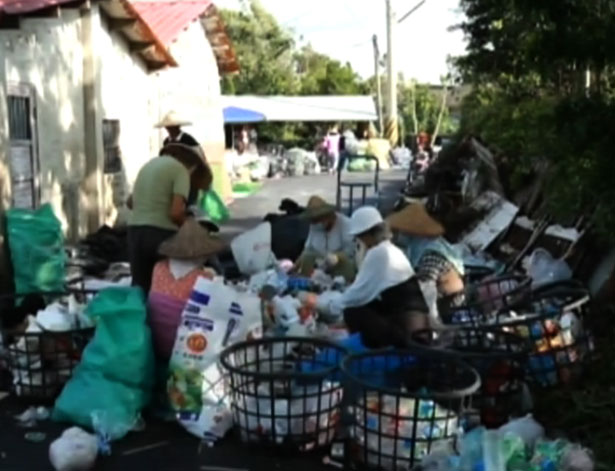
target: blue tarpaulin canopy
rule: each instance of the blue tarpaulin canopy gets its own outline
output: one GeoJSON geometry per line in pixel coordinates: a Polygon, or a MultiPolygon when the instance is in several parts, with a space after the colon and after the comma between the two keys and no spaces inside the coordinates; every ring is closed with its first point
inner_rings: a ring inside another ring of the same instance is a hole
{"type": "Polygon", "coordinates": [[[239,124],[261,122],[265,121],[265,115],[261,113],[247,109],[231,106],[229,106],[224,108],[223,112],[224,116],[224,122],[227,124],[239,124]]]}
{"type": "Polygon", "coordinates": [[[233,96],[221,96],[224,109],[225,124],[236,124],[265,121],[271,122],[368,122],[377,120],[378,116],[374,99],[370,96],[270,96],[237,95],[233,96]]]}

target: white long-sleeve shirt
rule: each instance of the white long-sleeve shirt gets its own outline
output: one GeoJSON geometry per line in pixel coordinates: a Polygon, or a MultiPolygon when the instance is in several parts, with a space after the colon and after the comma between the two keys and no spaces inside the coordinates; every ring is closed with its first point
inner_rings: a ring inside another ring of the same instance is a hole
{"type": "Polygon", "coordinates": [[[350,219],[343,214],[337,213],[335,224],[329,232],[314,225],[310,226],[308,237],[306,241],[304,251],[314,253],[324,258],[327,254],[342,252],[352,259],[354,256],[354,251],[355,247],[354,238],[350,233],[350,219]]]}
{"type": "Polygon", "coordinates": [[[330,311],[338,315],[346,308],[363,306],[377,299],[383,291],[406,281],[416,275],[404,252],[387,240],[368,250],[359,270],[357,277],[350,287],[338,298],[331,301],[330,311]]]}

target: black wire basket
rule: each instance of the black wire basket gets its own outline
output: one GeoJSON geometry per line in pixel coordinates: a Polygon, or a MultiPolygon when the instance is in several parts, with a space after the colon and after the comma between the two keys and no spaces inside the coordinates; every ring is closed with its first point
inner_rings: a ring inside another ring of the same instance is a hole
{"type": "MultiPolygon", "coordinates": [[[[21,322],[17,325],[7,325],[8,318],[21,308],[20,301],[30,296],[36,296],[47,303],[59,300],[71,294],[82,300],[91,293],[83,291],[73,291],[69,293],[40,293],[2,296],[2,311],[0,315],[2,341],[6,370],[11,377],[10,389],[23,402],[42,404],[50,404],[58,396],[66,382],[70,379],[74,370],[81,360],[82,353],[94,334],[95,327],[81,327],[59,332],[46,330],[39,325],[37,332],[27,332],[25,322],[21,322]]],[[[36,316],[36,311],[28,314],[36,316]]]]}
{"type": "Polygon", "coordinates": [[[464,284],[467,286],[474,285],[484,280],[488,277],[494,275],[494,269],[489,267],[473,265],[464,265],[464,284]]]}
{"type": "MultiPolygon", "coordinates": [[[[438,302],[439,313],[443,322],[450,325],[471,325],[475,327],[480,327],[494,317],[497,312],[515,303],[520,299],[525,299],[530,291],[531,281],[528,277],[510,274],[484,280],[477,284],[468,286],[465,291],[465,305],[455,306],[455,302],[451,302],[452,298],[444,298],[438,302]]],[[[459,295],[454,295],[454,300],[458,299],[459,295]]]]}
{"type": "Polygon", "coordinates": [[[422,350],[383,350],[348,356],[342,361],[342,370],[346,379],[346,393],[352,419],[349,436],[347,463],[359,469],[409,470],[431,452],[434,446],[449,444],[453,446],[461,428],[466,410],[471,406],[471,399],[481,386],[478,373],[467,364],[450,356],[422,350]]]}
{"type": "Polygon", "coordinates": [[[330,444],[335,437],[341,417],[342,388],[339,367],[346,350],[332,343],[315,339],[283,337],[248,341],[231,346],[221,354],[221,364],[228,373],[228,382],[234,423],[243,442],[271,446],[281,451],[310,451],[330,444]]]}
{"type": "Polygon", "coordinates": [[[527,365],[528,377],[538,386],[547,388],[568,385],[581,379],[594,357],[594,344],[589,322],[589,313],[590,297],[588,292],[577,284],[565,282],[547,285],[534,290],[527,299],[512,306],[498,315],[497,325],[504,330],[521,336],[529,341],[531,350],[527,365]]]}
{"type": "Polygon", "coordinates": [[[481,387],[473,399],[474,414],[468,414],[471,425],[479,423],[489,428],[496,428],[509,421],[511,417],[518,417],[530,411],[531,405],[526,395],[525,368],[529,353],[529,343],[520,336],[494,328],[456,327],[448,329],[426,330],[417,332],[413,335],[414,349],[425,349],[428,353],[435,350],[463,360],[475,369],[481,376],[481,387]]]}

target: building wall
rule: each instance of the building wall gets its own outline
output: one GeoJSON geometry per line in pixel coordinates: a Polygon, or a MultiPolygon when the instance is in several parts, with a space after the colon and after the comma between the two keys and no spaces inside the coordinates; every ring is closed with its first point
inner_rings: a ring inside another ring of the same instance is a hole
{"type": "MultiPolygon", "coordinates": [[[[200,20],[196,20],[186,29],[170,47],[171,53],[176,59],[180,67],[165,70],[158,73],[159,107],[157,119],[173,108],[188,118],[194,125],[186,127],[186,131],[193,135],[201,144],[216,176],[215,187],[221,195],[230,195],[230,181],[225,177],[224,162],[225,139],[221,97],[220,78],[217,62],[200,20]]],[[[164,129],[158,135],[160,144],[164,136],[164,129]]]]}
{"type": "MultiPolygon", "coordinates": [[[[125,223],[127,216],[125,202],[140,168],[158,153],[164,134],[153,127],[168,110],[176,109],[187,115],[195,125],[186,129],[202,143],[209,161],[215,166],[222,166],[224,150],[224,133],[218,69],[214,55],[200,23],[195,21],[170,48],[180,67],[150,74],[118,33],[110,33],[95,4],[92,8],[92,28],[89,34],[77,9],[62,9],[60,18],[22,19],[19,30],[0,30],[0,204],[5,208],[10,205],[10,175],[8,169],[8,122],[6,116],[6,84],[11,81],[31,84],[36,94],[41,203],[51,203],[69,237],[76,238],[88,232],[88,214],[94,205],[102,213],[93,220],[111,225],[125,223]],[[102,146],[102,119],[119,119],[123,169],[115,174],[104,174],[100,165],[102,146]],[[95,74],[90,88],[84,84],[84,68],[88,62],[87,49],[83,47],[85,37],[89,37],[93,48],[95,74]]],[[[225,194],[230,183],[218,181],[218,191],[225,194]]]]}
{"type": "Polygon", "coordinates": [[[155,75],[149,73],[139,58],[131,54],[124,38],[118,33],[110,33],[104,21],[100,21],[98,46],[100,63],[101,119],[119,120],[120,124],[120,146],[122,154],[122,171],[115,174],[105,174],[104,179],[104,222],[110,225],[126,222],[127,213],[125,203],[140,168],[150,159],[157,155],[156,143],[157,131],[153,128],[157,117],[158,99],[155,84],[155,75]]]}
{"type": "MultiPolygon", "coordinates": [[[[17,82],[31,85],[35,93],[38,142],[38,156],[40,172],[40,203],[51,203],[56,214],[62,222],[69,235],[84,231],[86,222],[78,216],[82,196],[80,184],[84,176],[84,113],[82,84],[83,68],[83,58],[80,36],[80,18],[78,10],[62,10],[61,18],[22,19],[19,30],[0,30],[0,61],[4,62],[0,69],[0,81],[4,92],[8,82],[17,82]]],[[[8,162],[8,148],[5,142],[8,135],[7,115],[4,111],[0,116],[0,148],[3,176],[3,189],[8,187],[5,175],[8,162]]],[[[0,96],[3,111],[6,104],[6,96],[0,96]]],[[[9,198],[5,203],[11,204],[9,198]]]]}

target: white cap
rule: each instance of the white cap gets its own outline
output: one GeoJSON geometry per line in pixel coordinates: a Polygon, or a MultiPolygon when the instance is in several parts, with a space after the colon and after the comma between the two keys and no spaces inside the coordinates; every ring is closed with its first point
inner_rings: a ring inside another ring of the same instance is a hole
{"type": "Polygon", "coordinates": [[[356,236],[364,233],[376,226],[384,222],[380,212],[375,207],[369,206],[358,208],[352,215],[350,225],[350,235],[356,236]]]}

